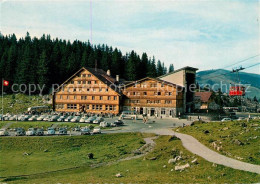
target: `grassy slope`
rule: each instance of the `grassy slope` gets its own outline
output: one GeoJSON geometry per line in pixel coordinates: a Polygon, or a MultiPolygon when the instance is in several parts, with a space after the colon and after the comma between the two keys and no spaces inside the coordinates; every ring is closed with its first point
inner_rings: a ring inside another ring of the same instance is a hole
{"type": "MultiPolygon", "coordinates": [[[[4,114],[7,113],[17,114],[20,113],[24,112],[29,108],[27,107],[38,106],[48,105],[43,102],[43,98],[39,96],[35,95],[34,96],[30,96],[22,94],[15,94],[13,95],[4,95],[4,114]]],[[[0,97],[0,101],[2,101],[2,97],[0,97]]],[[[0,109],[2,109],[1,106],[0,109]]],[[[1,110],[0,112],[2,112],[1,110]]]]}
{"type": "Polygon", "coordinates": [[[183,148],[180,140],[174,140],[169,142],[169,136],[163,136],[156,140],[157,145],[154,151],[145,156],[146,159],[141,158],[129,161],[125,161],[112,165],[103,166],[98,168],[93,168],[85,167],[69,171],[63,171],[52,174],[46,174],[33,176],[14,181],[12,182],[17,183],[70,183],[74,184],[79,183],[225,183],[233,183],[237,182],[244,183],[250,183],[259,181],[259,175],[252,173],[236,170],[222,166],[213,167],[212,163],[208,162],[203,159],[192,154],[183,148]],[[195,158],[198,158],[198,165],[191,165],[191,167],[181,172],[174,170],[175,165],[167,163],[169,159],[173,157],[173,148],[178,151],[183,153],[182,155],[184,159],[178,163],[183,164],[189,162],[195,158]],[[120,172],[124,177],[116,178],[115,175],[120,172]],[[149,160],[148,158],[154,157],[154,156],[158,158],[155,160],[149,160]],[[162,166],[164,165],[168,166],[165,168],[162,166]]]}
{"type": "Polygon", "coordinates": [[[255,164],[260,164],[260,154],[259,150],[260,134],[260,120],[252,120],[248,123],[245,121],[219,122],[199,123],[193,126],[189,126],[182,128],[178,128],[179,132],[188,134],[193,136],[198,139],[198,140],[212,149],[213,149],[212,144],[213,141],[217,141],[217,145],[222,145],[223,149],[219,151],[220,153],[233,158],[240,159],[237,157],[243,158],[241,161],[247,162],[255,164]],[[233,143],[235,139],[242,141],[245,145],[238,145],[233,143]],[[242,124],[243,122],[248,126],[243,128],[242,124]],[[204,133],[205,130],[209,130],[209,134],[204,133]],[[223,130],[224,127],[228,127],[228,130],[223,130]],[[254,127],[253,125],[257,125],[258,123],[258,127],[254,127]]]}
{"type": "Polygon", "coordinates": [[[83,165],[87,165],[94,163],[104,162],[117,159],[121,157],[125,157],[130,154],[132,150],[139,148],[143,144],[143,140],[141,134],[128,133],[130,134],[120,134],[84,136],[76,136],[70,137],[66,136],[54,137],[6,137],[0,138],[1,151],[0,152],[1,157],[0,162],[0,176],[6,176],[27,174],[38,173],[83,165]],[[91,160],[87,159],[87,154],[91,152],[94,154],[95,159],[91,160]],[[23,155],[23,152],[30,153],[30,155],[23,155]],[[43,151],[47,149],[47,152],[43,151]]]}

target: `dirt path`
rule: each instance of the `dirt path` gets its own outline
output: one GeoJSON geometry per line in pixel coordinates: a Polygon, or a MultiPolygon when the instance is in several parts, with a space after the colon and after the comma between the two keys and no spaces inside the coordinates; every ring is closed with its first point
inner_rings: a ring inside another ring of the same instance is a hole
{"type": "Polygon", "coordinates": [[[148,131],[160,135],[174,135],[181,139],[183,146],[188,150],[194,154],[198,155],[206,160],[210,162],[240,170],[247,171],[260,174],[260,166],[248,163],[247,163],[233,159],[220,154],[210,149],[201,143],[196,139],[193,137],[189,135],[175,132],[170,129],[159,129],[150,131],[148,131]]]}

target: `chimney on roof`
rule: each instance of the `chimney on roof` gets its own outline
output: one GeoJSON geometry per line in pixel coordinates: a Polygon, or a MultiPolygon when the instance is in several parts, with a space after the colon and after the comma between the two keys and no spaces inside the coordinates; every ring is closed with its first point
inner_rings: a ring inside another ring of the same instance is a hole
{"type": "Polygon", "coordinates": [[[110,70],[108,68],[107,73],[107,75],[110,76],[111,74],[110,70]]]}
{"type": "Polygon", "coordinates": [[[116,81],[119,82],[119,75],[116,75],[116,81]]]}

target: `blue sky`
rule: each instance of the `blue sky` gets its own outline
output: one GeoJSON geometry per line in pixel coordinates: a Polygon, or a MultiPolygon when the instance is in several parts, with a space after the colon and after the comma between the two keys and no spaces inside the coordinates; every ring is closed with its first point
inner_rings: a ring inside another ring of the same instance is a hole
{"type": "MultiPolygon", "coordinates": [[[[1,0],[0,26],[2,35],[15,33],[19,37],[23,37],[27,31],[33,36],[39,37],[43,34],[49,34],[54,38],[69,39],[72,41],[76,39],[83,41],[92,40],[92,44],[107,44],[111,46],[119,48],[123,53],[135,50],[140,54],[146,51],[150,57],[154,56],[164,62],[167,66],[173,62],[176,69],[187,65],[199,68],[201,70],[222,68],[238,61],[255,55],[260,54],[260,33],[259,18],[260,6],[259,1],[253,0],[244,1],[234,0],[230,1],[212,0],[177,0],[173,1],[153,0],[130,0],[126,1],[120,0],[73,0],[1,0]]],[[[229,68],[241,66],[245,67],[259,62],[260,56],[229,68]]],[[[245,70],[245,72],[259,73],[259,66],[245,70]]]]}

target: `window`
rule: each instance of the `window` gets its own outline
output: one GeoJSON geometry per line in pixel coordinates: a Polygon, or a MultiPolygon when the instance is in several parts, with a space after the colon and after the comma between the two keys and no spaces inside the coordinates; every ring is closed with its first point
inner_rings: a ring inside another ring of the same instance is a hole
{"type": "Polygon", "coordinates": [[[142,89],[143,88],[146,88],[148,86],[146,85],[148,84],[145,83],[141,84],[142,89]]]}
{"type": "Polygon", "coordinates": [[[94,87],[93,89],[94,93],[96,90],[94,87]]]}
{"type": "Polygon", "coordinates": [[[76,88],[73,88],[73,92],[76,92],[76,88]]]}
{"type": "Polygon", "coordinates": [[[136,92],[133,92],[133,95],[136,95],[136,92]]]}
{"type": "Polygon", "coordinates": [[[169,96],[173,95],[172,94],[172,92],[169,92],[169,96]]]}
{"type": "Polygon", "coordinates": [[[86,77],[86,74],[82,74],[82,77],[86,77]]]}
{"type": "Polygon", "coordinates": [[[67,101],[69,99],[69,95],[67,95],[67,101]]]}
{"type": "Polygon", "coordinates": [[[110,112],[111,111],[113,110],[113,106],[111,104],[109,107],[110,112]]]}
{"type": "Polygon", "coordinates": [[[90,91],[89,87],[88,89],[87,87],[87,91],[90,91]]]}
{"type": "Polygon", "coordinates": [[[103,110],[103,108],[101,104],[99,107],[100,110],[103,110]]]}
{"type": "Polygon", "coordinates": [[[95,110],[95,105],[92,105],[92,110],[95,110]]]}
{"type": "Polygon", "coordinates": [[[103,91],[102,90],[102,88],[99,88],[99,92],[103,91]]]}
{"type": "Polygon", "coordinates": [[[78,99],[76,97],[76,96],[74,96],[74,100],[78,99]]]}
{"type": "Polygon", "coordinates": [[[72,84],[74,84],[74,81],[69,82],[72,84]]]}
{"type": "Polygon", "coordinates": [[[114,96],[114,100],[117,100],[117,98],[118,97],[114,96]]]}
{"type": "Polygon", "coordinates": [[[100,96],[100,100],[103,100],[103,96],[100,96]]]}
{"type": "Polygon", "coordinates": [[[94,84],[97,84],[97,81],[94,81],[94,84]]]}
{"type": "Polygon", "coordinates": [[[165,115],[165,108],[162,108],[161,110],[161,114],[164,115],[165,115]]]}
{"type": "Polygon", "coordinates": [[[157,92],[158,97],[160,94],[161,96],[161,92],[157,92]]]}
{"type": "Polygon", "coordinates": [[[163,84],[162,82],[161,87],[164,87],[164,83],[163,84]]]}
{"type": "Polygon", "coordinates": [[[165,100],[165,104],[172,104],[172,101],[170,100],[165,100]]]}
{"type": "Polygon", "coordinates": [[[91,77],[91,74],[88,74],[88,77],[91,77]]]}
{"type": "Polygon", "coordinates": [[[77,104],[67,104],[67,109],[77,109],[77,104]]]}
{"type": "Polygon", "coordinates": [[[57,104],[56,107],[56,109],[64,109],[64,104],[57,104]]]}
{"type": "Polygon", "coordinates": [[[157,87],[157,84],[155,83],[151,83],[150,86],[153,87],[157,87]]]}
{"type": "Polygon", "coordinates": [[[92,100],[95,100],[95,96],[92,96],[92,100]]]}
{"type": "Polygon", "coordinates": [[[99,105],[96,105],[96,110],[99,110],[99,105]]]}
{"type": "Polygon", "coordinates": [[[89,109],[91,107],[88,105],[86,105],[86,109],[89,109]]]}
{"type": "Polygon", "coordinates": [[[84,80],[83,79],[82,84],[86,84],[86,81],[84,80]]]}
{"type": "Polygon", "coordinates": [[[115,112],[116,110],[116,106],[114,104],[113,109],[115,112]]]}
{"type": "Polygon", "coordinates": [[[106,92],[108,92],[108,88],[106,88],[106,92]]]}
{"type": "Polygon", "coordinates": [[[78,81],[78,84],[81,84],[81,81],[78,81]]]}
{"type": "Polygon", "coordinates": [[[106,109],[104,110],[108,111],[108,105],[106,105],[106,109]]]}
{"type": "Polygon", "coordinates": [[[143,95],[146,96],[147,94],[147,92],[143,92],[143,95]]]}
{"type": "Polygon", "coordinates": [[[91,84],[91,81],[88,81],[88,84],[91,84]]]}
{"type": "Polygon", "coordinates": [[[62,95],[60,95],[60,99],[62,99],[62,95]]]}
{"type": "Polygon", "coordinates": [[[81,100],[87,100],[87,96],[81,96],[81,100]]]}
{"type": "Polygon", "coordinates": [[[109,96],[108,95],[107,100],[111,100],[111,97],[109,96]]]}

